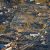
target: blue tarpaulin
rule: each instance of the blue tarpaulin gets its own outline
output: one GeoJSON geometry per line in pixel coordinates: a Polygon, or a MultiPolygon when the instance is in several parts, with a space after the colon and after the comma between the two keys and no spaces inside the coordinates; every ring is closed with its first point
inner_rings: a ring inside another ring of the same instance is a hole
{"type": "Polygon", "coordinates": [[[5,47],[4,44],[0,44],[0,50],[5,47]]]}
{"type": "Polygon", "coordinates": [[[4,15],[0,15],[0,23],[5,22],[5,21],[7,18],[8,17],[4,15]]]}

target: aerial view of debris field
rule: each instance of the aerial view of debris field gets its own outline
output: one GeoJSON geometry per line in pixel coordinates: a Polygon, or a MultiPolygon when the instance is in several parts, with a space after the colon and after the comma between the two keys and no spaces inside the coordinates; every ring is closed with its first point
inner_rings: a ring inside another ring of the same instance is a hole
{"type": "Polygon", "coordinates": [[[50,0],[0,0],[0,50],[50,50],[50,0]]]}

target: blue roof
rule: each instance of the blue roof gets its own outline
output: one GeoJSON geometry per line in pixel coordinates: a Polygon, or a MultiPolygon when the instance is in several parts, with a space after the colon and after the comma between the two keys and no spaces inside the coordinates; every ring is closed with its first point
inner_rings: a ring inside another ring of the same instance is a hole
{"type": "Polygon", "coordinates": [[[4,22],[7,18],[7,16],[5,15],[0,15],[0,23],[4,22]]]}
{"type": "Polygon", "coordinates": [[[4,44],[0,44],[0,49],[4,48],[5,47],[4,44]]]}
{"type": "Polygon", "coordinates": [[[48,26],[50,26],[50,22],[48,22],[48,26]]]}

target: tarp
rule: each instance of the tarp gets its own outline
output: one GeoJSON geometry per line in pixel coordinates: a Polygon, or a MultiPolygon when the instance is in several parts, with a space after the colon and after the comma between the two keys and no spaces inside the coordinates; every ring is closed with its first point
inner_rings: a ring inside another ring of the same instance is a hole
{"type": "Polygon", "coordinates": [[[7,18],[7,16],[5,15],[0,15],[0,23],[5,22],[5,21],[7,18]]]}
{"type": "Polygon", "coordinates": [[[5,47],[4,44],[0,44],[0,49],[4,48],[5,47]]]}

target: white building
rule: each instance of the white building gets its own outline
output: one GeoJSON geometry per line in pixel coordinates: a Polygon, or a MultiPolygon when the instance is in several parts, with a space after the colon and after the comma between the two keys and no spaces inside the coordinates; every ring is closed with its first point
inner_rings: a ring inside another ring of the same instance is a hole
{"type": "Polygon", "coordinates": [[[40,35],[40,33],[34,33],[29,35],[35,37],[40,35]]]}
{"type": "Polygon", "coordinates": [[[12,50],[12,47],[8,47],[10,48],[8,48],[4,50],[12,50]]]}

